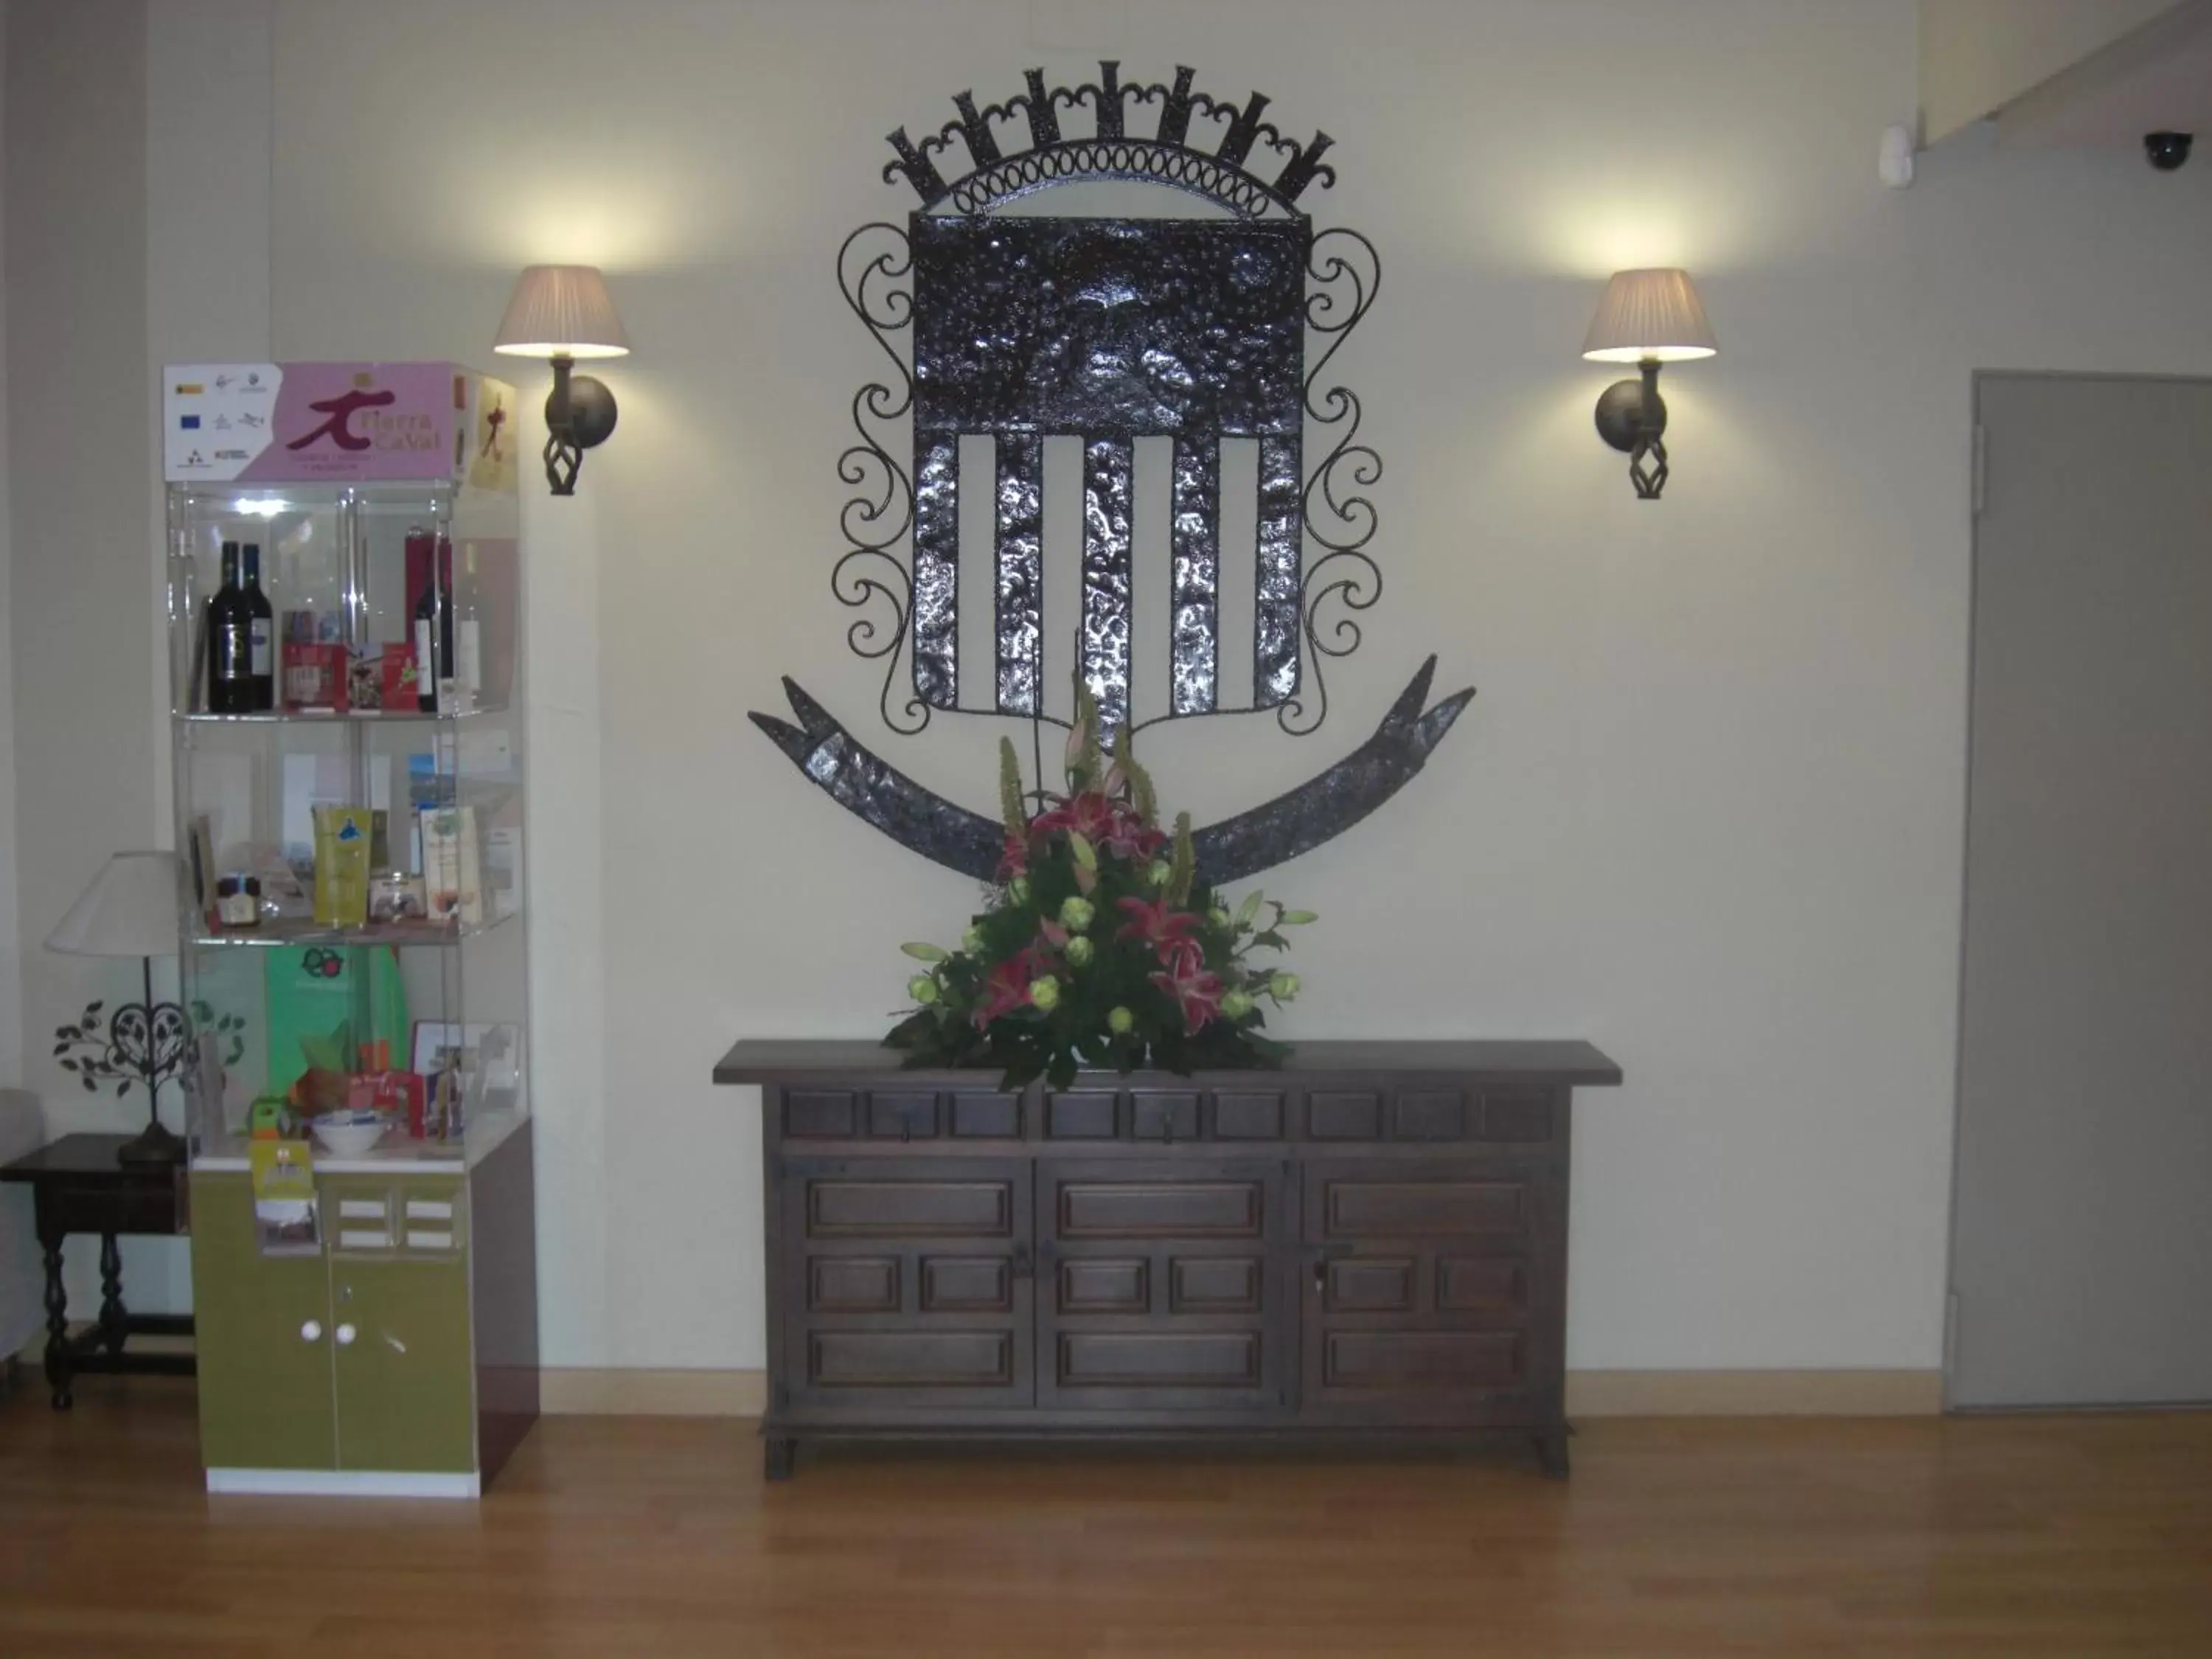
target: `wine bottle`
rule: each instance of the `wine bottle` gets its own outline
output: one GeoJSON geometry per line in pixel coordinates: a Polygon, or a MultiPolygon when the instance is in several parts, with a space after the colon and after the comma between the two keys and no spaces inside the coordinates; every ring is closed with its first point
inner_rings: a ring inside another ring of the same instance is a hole
{"type": "Polygon", "coordinates": [[[206,633],[209,658],[207,708],[217,714],[252,713],[253,703],[251,647],[251,612],[239,586],[239,544],[225,540],[221,550],[222,584],[208,605],[206,633]]]}
{"type": "Polygon", "coordinates": [[[458,707],[464,712],[474,710],[482,690],[482,647],[479,613],[480,599],[475,543],[465,543],[462,576],[455,595],[456,622],[454,671],[458,707]]]}
{"type": "Polygon", "coordinates": [[[264,712],[275,708],[274,622],[272,605],[260,586],[260,546],[249,541],[242,547],[243,601],[247,617],[251,704],[252,710],[264,712]]]}
{"type": "Polygon", "coordinates": [[[419,711],[435,714],[440,708],[440,682],[453,678],[454,647],[450,542],[441,534],[436,538],[429,574],[414,611],[414,638],[419,711]]]}

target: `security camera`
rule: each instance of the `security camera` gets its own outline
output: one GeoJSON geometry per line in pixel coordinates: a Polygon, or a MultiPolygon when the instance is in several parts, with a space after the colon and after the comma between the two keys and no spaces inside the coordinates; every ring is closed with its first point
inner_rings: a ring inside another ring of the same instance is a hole
{"type": "Polygon", "coordinates": [[[2161,172],[2172,172],[2180,169],[2190,159],[2194,135],[2188,132],[2161,131],[2146,134],[2143,142],[2148,160],[2154,168],[2161,172]]]}

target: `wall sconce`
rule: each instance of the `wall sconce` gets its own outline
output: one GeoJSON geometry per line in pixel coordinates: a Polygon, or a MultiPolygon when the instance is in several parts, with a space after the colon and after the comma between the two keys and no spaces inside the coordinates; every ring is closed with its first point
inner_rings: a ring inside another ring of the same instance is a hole
{"type": "Polygon", "coordinates": [[[1668,476],[1668,455],[1662,439],[1668,415],[1656,386],[1661,364],[1715,356],[1717,344],[1688,273],[1678,269],[1641,269],[1614,272],[1590,326],[1582,354],[1589,361],[1639,364],[1641,379],[1619,380],[1602,394],[1595,408],[1596,429],[1608,445],[1630,455],[1629,473],[1638,499],[1658,500],[1668,476]]]}
{"type": "Polygon", "coordinates": [[[599,268],[578,265],[532,265],[520,274],[495,339],[495,353],[550,359],[555,381],[544,410],[549,434],[543,453],[548,482],[554,495],[573,495],[584,449],[602,443],[616,427],[617,410],[613,393],[596,377],[572,374],[574,360],[627,356],[630,347],[599,268]]]}

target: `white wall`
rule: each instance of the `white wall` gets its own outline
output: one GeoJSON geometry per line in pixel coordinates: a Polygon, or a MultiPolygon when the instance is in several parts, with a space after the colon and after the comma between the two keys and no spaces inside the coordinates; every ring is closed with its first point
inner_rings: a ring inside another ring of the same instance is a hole
{"type": "MultiPolygon", "coordinates": [[[[157,723],[151,623],[161,604],[155,498],[143,483],[153,464],[147,375],[147,26],[145,0],[14,0],[9,14],[6,210],[11,562],[9,621],[15,718],[15,927],[22,980],[19,1018],[30,1047],[24,1082],[45,1097],[48,1131],[132,1128],[144,1122],[143,1094],[85,1093],[52,1062],[49,1034],[96,995],[113,1002],[139,988],[138,964],[64,957],[44,950],[43,939],[112,852],[166,843],[168,817],[160,763],[167,723],[157,723]]],[[[176,1241],[130,1240],[125,1248],[125,1295],[148,1312],[181,1305],[188,1292],[188,1255],[176,1241]]],[[[70,1292],[80,1307],[98,1296],[92,1250],[72,1246],[70,1292]]]]}
{"type": "MultiPolygon", "coordinates": [[[[481,362],[515,268],[546,258],[605,264],[638,352],[611,370],[623,422],[568,504],[531,495],[533,810],[544,1328],[550,1360],[580,1365],[747,1366],[762,1359],[755,1110],[708,1070],[737,1035],[872,1033],[900,1000],[899,940],[956,932],[973,891],[836,811],[744,721],[790,672],[868,737],[873,693],[828,592],[850,392],[873,366],[829,275],[844,233],[908,204],[878,179],[889,128],[933,129],[961,88],[1003,99],[1031,62],[1083,79],[1103,54],[1148,80],[1188,62],[1218,94],[1266,89],[1286,132],[1332,131],[1340,184],[1312,207],[1373,237],[1385,261],[1382,304],[1340,358],[1390,469],[1379,491],[1389,587],[1325,735],[1301,744],[1224,721],[1164,735],[1151,753],[1165,793],[1206,819],[1260,799],[1351,746],[1428,651],[1482,694],[1420,780],[1374,821],[1268,878],[1324,915],[1297,962],[1311,988],[1290,1035],[1585,1035],[1622,1060],[1629,1086],[1589,1097],[1577,1127],[1571,1363],[1586,1367],[1931,1366],[1938,1361],[1950,1133],[1966,665],[1969,375],[1977,366],[2212,372],[2197,314],[2212,234],[2203,172],[2159,178],[2132,156],[1999,155],[1970,137],[1929,160],[1909,194],[1875,186],[1875,136],[1915,108],[1916,14],[1909,0],[1534,0],[1385,4],[799,1],[397,0],[355,8],[274,0],[268,335],[276,356],[451,356],[481,362]],[[1724,355],[1668,376],[1675,476],[1662,504],[1638,504],[1589,420],[1606,374],[1574,354],[1607,270],[1679,262],[1698,272],[1724,355]]],[[[988,806],[994,731],[946,720],[925,741],[881,745],[922,781],[988,806]]],[[[191,46],[155,31],[153,83],[189,107],[191,46]]],[[[203,270],[165,301],[188,336],[195,297],[233,318],[220,273],[203,270]]]]}

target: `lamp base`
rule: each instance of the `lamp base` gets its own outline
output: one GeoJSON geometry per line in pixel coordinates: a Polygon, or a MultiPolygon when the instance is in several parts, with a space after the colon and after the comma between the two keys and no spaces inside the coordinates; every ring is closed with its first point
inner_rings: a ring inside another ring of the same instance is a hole
{"type": "Polygon", "coordinates": [[[126,1165],[173,1165],[184,1163],[186,1154],[185,1142],[156,1121],[118,1150],[118,1163],[126,1165]]]}

